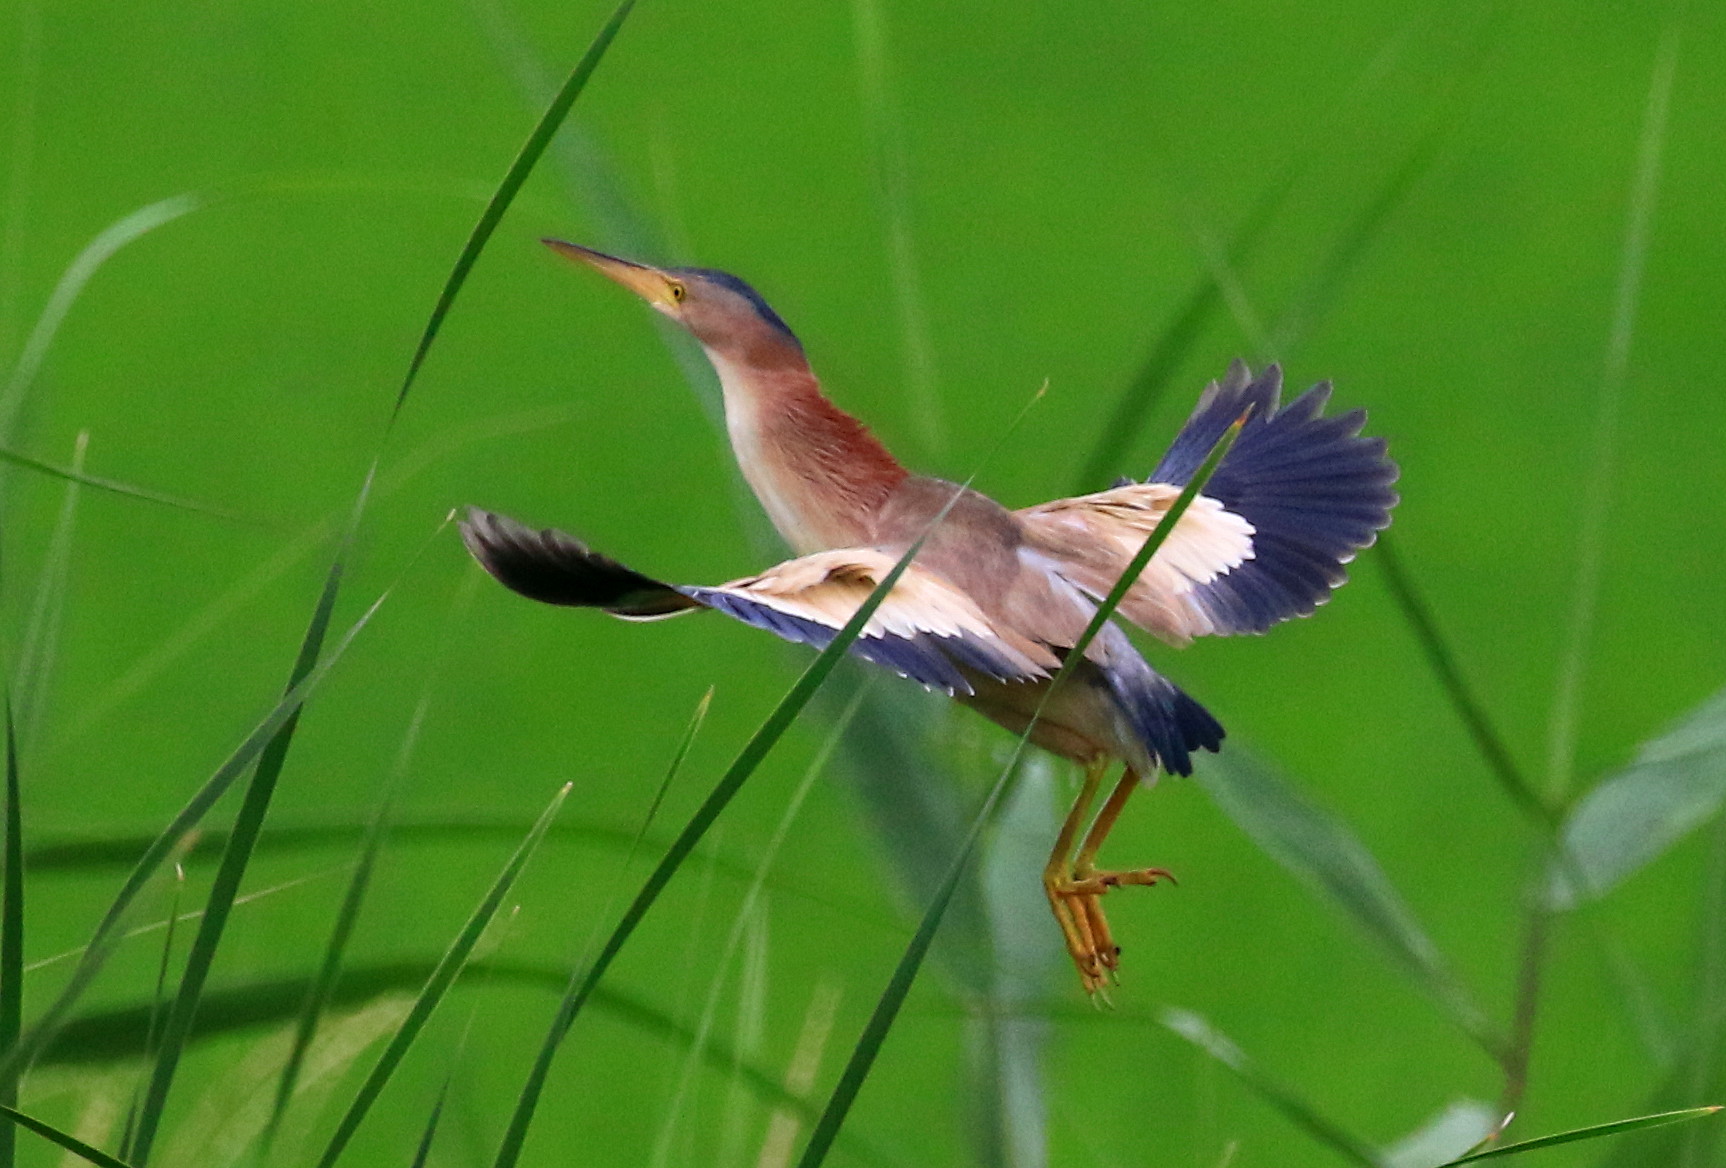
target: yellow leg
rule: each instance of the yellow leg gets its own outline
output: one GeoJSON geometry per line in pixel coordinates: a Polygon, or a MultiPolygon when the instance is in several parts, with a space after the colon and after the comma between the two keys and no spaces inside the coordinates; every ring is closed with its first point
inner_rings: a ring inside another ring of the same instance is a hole
{"type": "Polygon", "coordinates": [[[1093,992],[1103,984],[1103,971],[1087,914],[1076,910],[1070,892],[1074,876],[1072,852],[1108,765],[1107,760],[1100,760],[1087,766],[1081,789],[1061,828],[1045,869],[1043,881],[1052,912],[1061,930],[1070,955],[1077,967],[1087,992],[1093,992]]]}
{"type": "Polygon", "coordinates": [[[1072,913],[1089,935],[1097,961],[1105,976],[1111,979],[1118,965],[1120,949],[1114,940],[1102,908],[1101,897],[1111,888],[1136,885],[1147,886],[1173,878],[1165,869],[1154,868],[1120,871],[1099,871],[1095,863],[1097,854],[1139,782],[1139,775],[1129,766],[1096,817],[1079,850],[1072,869],[1072,879],[1062,891],[1073,902],[1072,913]]]}

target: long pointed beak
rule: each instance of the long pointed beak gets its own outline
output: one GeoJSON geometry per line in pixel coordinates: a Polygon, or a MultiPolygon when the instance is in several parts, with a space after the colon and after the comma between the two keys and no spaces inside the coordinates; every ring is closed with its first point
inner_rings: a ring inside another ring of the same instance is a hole
{"type": "Polygon", "coordinates": [[[541,241],[557,253],[592,268],[655,305],[670,303],[668,278],[656,269],[606,254],[562,240],[547,238],[541,241]]]}

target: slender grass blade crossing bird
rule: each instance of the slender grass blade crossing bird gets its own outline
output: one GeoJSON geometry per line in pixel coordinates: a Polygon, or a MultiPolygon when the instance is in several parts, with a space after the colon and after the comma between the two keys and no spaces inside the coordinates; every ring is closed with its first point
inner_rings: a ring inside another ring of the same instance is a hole
{"type": "Polygon", "coordinates": [[[730,274],[706,269],[650,267],[553,239],[547,245],[629,289],[695,336],[720,377],[730,441],[746,480],[797,558],[716,587],[665,584],[601,555],[572,537],[473,508],[461,531],[478,563],[508,588],[542,603],[597,608],[633,621],[711,609],[796,643],[825,647],[919,537],[925,544],[850,647],[852,653],[947,695],[1084,769],[1083,782],[1042,874],[1047,899],[1087,992],[1113,981],[1120,954],[1102,907],[1107,891],[1168,878],[1161,868],[1102,869],[1098,853],[1133,791],[1162,773],[1188,775],[1195,751],[1219,749],[1225,730],[1205,708],[1152,668],[1116,624],[1106,624],[1058,690],[1049,695],[1050,681],[1132,559],[1228,427],[1246,416],[1236,442],[1121,602],[1117,615],[1176,647],[1200,635],[1259,633],[1290,617],[1309,615],[1346,579],[1344,566],[1388,524],[1397,473],[1381,439],[1361,436],[1364,410],[1324,417],[1330,386],[1321,383],[1284,406],[1275,365],[1255,376],[1239,361],[1203,392],[1191,416],[1149,478],[1012,512],[979,492],[906,471],[864,425],[827,399],[794,333],[751,287],[730,274]],[[1112,762],[1124,771],[1094,819],[1090,813],[1112,762]]]}

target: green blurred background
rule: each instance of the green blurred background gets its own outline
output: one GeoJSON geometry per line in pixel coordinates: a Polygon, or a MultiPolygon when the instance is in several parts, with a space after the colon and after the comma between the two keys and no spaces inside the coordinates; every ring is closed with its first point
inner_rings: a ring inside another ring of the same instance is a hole
{"type": "MultiPolygon", "coordinates": [[[[479,262],[390,438],[336,621],[343,629],[387,586],[395,591],[307,710],[269,822],[348,830],[266,839],[216,964],[212,986],[267,1005],[269,984],[316,968],[363,824],[398,771],[398,819],[361,920],[328,1076],[296,1104],[274,1162],[312,1158],[409,993],[561,783],[575,788],[474,976],[448,998],[347,1159],[406,1164],[445,1079],[450,1091],[432,1164],[488,1164],[570,965],[592,949],[667,841],[808,658],[717,618],[642,627],[526,604],[479,577],[443,516],[470,502],[566,529],[658,576],[700,582],[738,577],[777,554],[715,428],[712,384],[633,298],[545,252],[541,235],[741,273],[797,328],[831,393],[917,468],[959,479],[975,471],[1039,384],[1049,393],[982,471],[979,486],[1014,507],[1148,471],[1200,388],[1234,357],[1282,361],[1293,384],[1334,378],[1340,406],[1365,406],[1404,469],[1394,546],[1530,783],[1559,802],[1579,795],[1726,682],[1726,404],[1718,391],[1726,223],[1726,7],[1594,3],[973,3],[699,4],[645,0],[479,262]],[[712,710],[642,852],[624,855],[695,707],[712,686],[712,710]],[[1177,359],[1123,429],[1116,410],[1161,339],[1177,359]],[[1570,653],[1580,652],[1573,720],[1558,696],[1570,653]],[[1086,471],[1107,438],[1125,442],[1098,480],[1086,471]]],[[[22,735],[29,961],[85,941],[126,867],[49,844],[151,837],[275,701],[427,313],[468,231],[555,87],[610,10],[514,0],[398,5],[9,2],[0,39],[0,342],[8,448],[87,471],[234,512],[238,522],[91,490],[15,467],[4,471],[0,593],[22,735]],[[96,236],[150,206],[157,225],[112,251],[62,314],[53,292],[96,236]]],[[[834,1164],[1299,1166],[1343,1161],[1157,1018],[1168,1005],[1198,1012],[1313,1108],[1369,1146],[1390,1146],[1460,1100],[1499,1101],[1506,1075],[1335,902],[1279,865],[1192,781],[1136,798],[1109,855],[1173,868],[1182,885],[1110,900],[1128,954],[1113,1013],[1086,1005],[1038,900],[1037,875],[1072,774],[1033,767],[859,1100],[834,1164]]],[[[792,1091],[823,1100],[1011,739],[884,679],[791,825],[752,906],[745,893],[841,702],[800,721],[680,875],[606,983],[621,995],[582,1016],[554,1067],[526,1164],[764,1164],[774,1109],[732,1064],[784,1081],[800,1049],[820,1062],[792,1091]],[[697,1029],[718,1049],[687,1071],[697,1029]]],[[[1495,1028],[1513,1016],[1540,837],[1475,751],[1369,553],[1317,619],[1153,659],[1221,717],[1237,747],[1358,835],[1495,1028]]],[[[1726,836],[1694,834],[1593,906],[1551,922],[1518,1137],[1708,1100],[1717,1075],[1726,836]]],[[[276,1017],[198,1041],[176,1083],[156,1165],[230,1164],[261,1119],[296,999],[276,1017]]],[[[87,1045],[63,1044],[25,1083],[26,1109],[112,1148],[140,1071],[118,1022],[96,1020],[87,1045]]],[[[1724,1163],[1706,1125],[1540,1154],[1549,1163],[1724,1163]]],[[[124,944],[79,1011],[148,1005],[162,949],[160,932],[124,944]]],[[[138,923],[196,906],[214,865],[200,857],[149,889],[138,923]]],[[[27,976],[27,1018],[63,984],[64,961],[27,976]]],[[[60,1153],[26,1136],[21,1163],[57,1163],[60,1153]]]]}

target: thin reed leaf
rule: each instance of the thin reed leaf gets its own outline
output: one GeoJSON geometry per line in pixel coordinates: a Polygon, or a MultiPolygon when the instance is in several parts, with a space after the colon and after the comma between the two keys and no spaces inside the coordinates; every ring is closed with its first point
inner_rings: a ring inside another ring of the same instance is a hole
{"type": "Polygon", "coordinates": [[[318,1162],[318,1168],[329,1168],[337,1161],[431,1015],[455,981],[525,865],[538,846],[573,785],[565,783],[525,837],[427,979],[412,1008],[349,1105],[318,1162]]]}
{"type": "Polygon", "coordinates": [[[1008,787],[1026,739],[1021,739],[1015,754],[986,797],[923,918],[891,976],[811,1133],[797,1168],[814,1168],[823,1163],[837,1140],[849,1111],[868,1077],[929,950],[942,919],[967,868],[970,857],[983,830],[1008,787]]]}
{"type": "Polygon", "coordinates": [[[99,1168],[134,1168],[125,1161],[108,1154],[64,1132],[9,1105],[0,1105],[0,1117],[10,1121],[8,1127],[14,1125],[24,1127],[99,1168]]]}
{"type": "MultiPolygon", "coordinates": [[[[398,767],[395,778],[378,801],[316,973],[309,986],[295,1026],[294,1039],[279,1076],[272,1111],[260,1138],[260,1155],[267,1157],[294,1093],[304,1061],[327,1009],[365,898],[385,834],[402,772],[398,767]]],[[[415,712],[415,729],[424,711],[423,704],[415,712]]]]}
{"type": "Polygon", "coordinates": [[[448,1095],[450,1081],[447,1077],[439,1092],[417,1145],[411,1168],[424,1168],[428,1160],[439,1126],[448,1095]]]}
{"type": "Polygon", "coordinates": [[[1567,815],[1560,830],[1561,854],[1548,866],[1547,893],[1551,906],[1562,911],[1602,897],[1704,823],[1718,816],[1726,799],[1726,691],[1722,689],[1666,731],[1642,745],[1630,765],[1594,786],[1567,815]]]}
{"type": "MultiPolygon", "coordinates": [[[[25,912],[21,799],[21,785],[15,724],[10,693],[0,686],[0,704],[4,705],[6,782],[4,836],[4,869],[0,879],[0,1049],[9,1050],[18,1045],[22,1032],[23,963],[25,912]]],[[[13,1168],[16,1158],[16,1132],[10,1123],[0,1130],[0,1168],[13,1168]]],[[[18,1078],[9,1076],[0,1081],[0,1106],[16,1108],[18,1100],[18,1078]]]]}
{"type": "Polygon", "coordinates": [[[862,110],[874,158],[879,202],[885,220],[886,248],[902,347],[906,410],[918,429],[924,450],[933,453],[945,449],[946,435],[942,400],[938,392],[932,341],[912,227],[911,167],[900,113],[892,87],[885,16],[879,0],[853,0],[850,4],[862,110]]]}
{"type": "Polygon", "coordinates": [[[1597,399],[1595,426],[1586,476],[1579,492],[1581,504],[1574,592],[1557,673],[1548,727],[1547,794],[1555,803],[1566,798],[1572,784],[1587,655],[1596,615],[1604,557],[1606,522],[1612,511],[1620,416],[1628,375],[1628,364],[1647,257],[1677,64],[1681,26],[1675,19],[1666,28],[1656,53],[1643,115],[1626,221],[1612,316],[1597,399]]]}
{"type": "Polygon", "coordinates": [[[824,773],[865,696],[861,689],[842,711],[790,797],[757,861],[755,873],[736,909],[733,922],[714,962],[707,995],[696,1023],[694,1043],[686,1057],[663,1120],[652,1163],[658,1165],[669,1161],[672,1134],[717,1018],[721,995],[731,966],[756,916],[766,881],[787,836],[816,780],[824,773]]]}
{"type": "Polygon", "coordinates": [[[1482,1150],[1447,1162],[1438,1168],[1450,1168],[1479,1161],[1510,1156],[1565,1144],[1675,1124],[1714,1115],[1723,1109],[1719,1104],[1642,1116],[1585,1127],[1482,1150]]]}
{"type": "Polygon", "coordinates": [[[1154,527],[1064,657],[1002,771],[980,807],[920,923],[877,1002],[798,1161],[798,1168],[817,1168],[825,1161],[861,1088],[868,1077],[922,965],[946,911],[968,867],[972,853],[1008,789],[1042,711],[1079,662],[1085,659],[1085,652],[1223,460],[1248,418],[1243,414],[1218,438],[1202,464],[1154,527]]]}
{"type": "MultiPolygon", "coordinates": [[[[274,1103],[260,1140],[260,1152],[266,1159],[294,1093],[296,1082],[339,975],[392,816],[396,799],[409,771],[409,764],[429,711],[432,690],[439,673],[436,660],[426,672],[422,688],[386,784],[367,827],[358,858],[341,903],[318,969],[297,1023],[293,1043],[279,1076],[274,1103]]],[[[455,599],[443,623],[443,634],[434,643],[441,651],[473,592],[472,575],[464,575],[455,599]]]]}
{"type": "Polygon", "coordinates": [[[0,446],[0,461],[24,468],[55,479],[204,516],[256,526],[257,521],[231,511],[109,478],[89,474],[76,467],[64,467],[8,449],[0,446]]]}
{"type": "Polygon", "coordinates": [[[1202,1016],[1190,1011],[1172,1008],[1162,1011],[1159,1020],[1164,1027],[1189,1042],[1234,1074],[1239,1080],[1301,1130],[1348,1161],[1367,1168],[1384,1168],[1384,1162],[1375,1149],[1322,1115],[1291,1088],[1280,1082],[1260,1067],[1229,1037],[1216,1029],[1202,1016]]]}
{"type": "Polygon", "coordinates": [[[17,415],[44,362],[57,333],[85,286],[114,254],[151,231],[206,206],[207,200],[197,193],[184,193],[134,210],[103,229],[85,246],[61,275],[29,335],[4,387],[0,389],[0,446],[8,445],[17,415]]]}
{"type": "Polygon", "coordinates": [[[1398,541],[1387,532],[1379,535],[1373,558],[1384,574],[1394,600],[1458,718],[1462,721],[1479,753],[1513,804],[1535,823],[1548,830],[1556,826],[1557,816],[1521,770],[1460,668],[1458,656],[1440,629],[1430,606],[1420,594],[1397,549],[1398,541]]]}
{"type": "MultiPolygon", "coordinates": [[[[494,1168],[510,1168],[518,1161],[554,1055],[598,984],[675,873],[758,766],[808,704],[922,548],[926,539],[946,518],[975,478],[975,473],[962,484],[828,644],[818,654],[753,735],[665,853],[579,982],[573,982],[551,1025],[494,1160],[494,1168]]],[[[982,463],[987,465],[1046,391],[1045,384],[1012,421],[982,463]]]]}
{"type": "MultiPolygon", "coordinates": [[[[178,924],[182,919],[178,911],[185,884],[183,865],[176,863],[174,890],[165,927],[144,1039],[143,1060],[152,1064],[159,1052],[161,1031],[171,1005],[168,995],[169,974],[172,966],[178,924]]],[[[120,1143],[120,1157],[130,1160],[142,1099],[141,1092],[148,1080],[137,1084],[120,1143]]]]}
{"type": "Polygon", "coordinates": [[[1446,964],[1440,952],[1366,846],[1342,822],[1310,802],[1266,764],[1238,746],[1218,756],[1201,759],[1194,776],[1220,809],[1275,861],[1334,905],[1448,1013],[1454,1022],[1489,1052],[1501,1057],[1506,1043],[1446,964]]]}
{"type": "MultiPolygon", "coordinates": [[[[304,704],[289,712],[261,752],[232,827],[197,930],[190,949],[141,1108],[132,1153],[139,1165],[146,1164],[162,1119],[183,1046],[195,1017],[199,1000],[291,746],[304,704]]],[[[331,566],[290,676],[287,692],[292,693],[316,668],[333,615],[345,568],[346,541],[331,566]]]]}
{"type": "Polygon", "coordinates": [[[1226,275],[1241,270],[1253,256],[1291,192],[1320,157],[1310,144],[1330,140],[1337,125],[1358,119],[1358,107],[1392,70],[1424,18],[1416,18],[1392,34],[1370,59],[1367,66],[1321,115],[1270,182],[1265,186],[1227,244],[1209,249],[1207,275],[1195,284],[1153,343],[1130,382],[1123,390],[1099,436],[1071,485],[1075,495],[1101,488],[1123,472],[1123,465],[1170,381],[1227,301],[1223,287],[1226,275]]]}
{"type": "Polygon", "coordinates": [[[121,937],[121,925],[139,894],[163,864],[172,857],[214,804],[230,789],[328,675],[391,594],[387,590],[377,598],[308,675],[288,691],[145,849],[97,926],[66,985],[33,1027],[0,1057],[0,1083],[17,1077],[43,1048],[108,959],[121,937]]]}
{"type": "Polygon", "coordinates": [[[833,640],[818,655],[751,738],[665,853],[587,970],[574,981],[557,1012],[522,1092],[494,1162],[495,1168],[509,1168],[517,1162],[555,1054],[604,974],[683,862],[799,714],[890,591],[923,544],[920,538],[885,576],[833,640]]]}
{"type": "MultiPolygon", "coordinates": [[[[601,986],[590,1003],[595,1010],[679,1052],[700,1048],[703,1063],[711,1072],[736,1078],[763,1104],[790,1112],[808,1124],[819,1115],[812,1102],[783,1085],[778,1071],[745,1057],[717,1035],[698,1045],[694,1029],[656,1005],[622,991],[601,986]]],[[[303,976],[254,980],[206,989],[192,1035],[193,1044],[279,1027],[297,1018],[313,981],[303,976]]],[[[68,1020],[35,1063],[41,1067],[75,1069],[109,1067],[134,1061],[148,1052],[151,1002],[93,1011],[68,1020]]],[[[331,1013],[360,1009],[373,1002],[423,988],[438,967],[432,960],[356,964],[345,968],[328,1004],[331,1013]]],[[[478,988],[500,985],[560,994],[567,988],[568,970],[546,965],[480,960],[471,956],[457,976],[456,984],[478,988]]],[[[858,1163],[891,1164],[886,1152],[853,1135],[844,1144],[858,1163]]]]}
{"type": "MultiPolygon", "coordinates": [[[[146,1160],[171,1087],[180,1052],[239,883],[245,871],[294,736],[299,709],[289,715],[263,750],[235,824],[191,953],[140,1118],[137,1151],[140,1162],[146,1160]]],[[[412,355],[385,428],[386,442],[452,305],[493,232],[593,72],[633,6],[635,0],[624,0],[601,30],[523,146],[475,226],[448,276],[412,355]]],[[[346,567],[347,556],[370,495],[381,458],[381,446],[355,499],[343,538],[308,626],[289,684],[290,691],[316,666],[346,567]]]]}
{"type": "MultiPolygon", "coordinates": [[[[72,561],[72,545],[78,507],[82,492],[79,484],[68,483],[37,576],[29,617],[11,664],[12,715],[18,724],[17,736],[22,740],[34,742],[43,716],[65,608],[72,561]]],[[[88,444],[88,431],[81,431],[73,441],[73,470],[82,471],[88,444]]]]}
{"type": "Polygon", "coordinates": [[[1454,127],[1450,119],[1440,118],[1410,146],[1369,200],[1343,230],[1303,291],[1296,297],[1270,339],[1272,354],[1285,356],[1305,337],[1337,298],[1355,268],[1410,193],[1431,168],[1445,135],[1454,127]]]}
{"type": "Polygon", "coordinates": [[[392,418],[399,414],[451,307],[489,239],[605,55],[634,6],[636,0],[623,0],[609,17],[536,124],[480,216],[444,284],[411,359],[392,412],[392,418]]]}
{"type": "MultiPolygon", "coordinates": [[[[1099,489],[1121,473],[1121,467],[1160,398],[1190,352],[1226,301],[1214,269],[1191,290],[1167,325],[1155,339],[1140,366],[1123,391],[1071,487],[1077,494],[1099,489]]],[[[1258,245],[1302,170],[1298,163],[1284,170],[1263,192],[1220,257],[1232,267],[1244,263],[1258,245]]]]}
{"type": "MultiPolygon", "coordinates": [[[[130,833],[51,840],[26,847],[25,864],[34,872],[75,873],[134,865],[148,849],[155,837],[130,833]]],[[[471,844],[490,839],[518,840],[532,821],[476,811],[396,818],[388,831],[392,844],[432,847],[451,843],[471,844]]],[[[263,829],[256,852],[296,853],[361,843],[368,823],[344,818],[263,829]]],[[[807,881],[769,876],[769,885],[775,892],[823,905],[855,922],[884,930],[895,927],[880,907],[809,886],[807,881]]],[[[551,830],[548,841],[626,854],[634,834],[631,830],[596,822],[559,823],[551,830]]],[[[714,852],[698,850],[690,859],[734,881],[746,883],[753,877],[753,867],[714,852]]],[[[188,864],[218,858],[226,844],[227,832],[214,828],[200,832],[185,854],[188,864]]],[[[651,832],[645,843],[657,842],[651,832]]]]}

